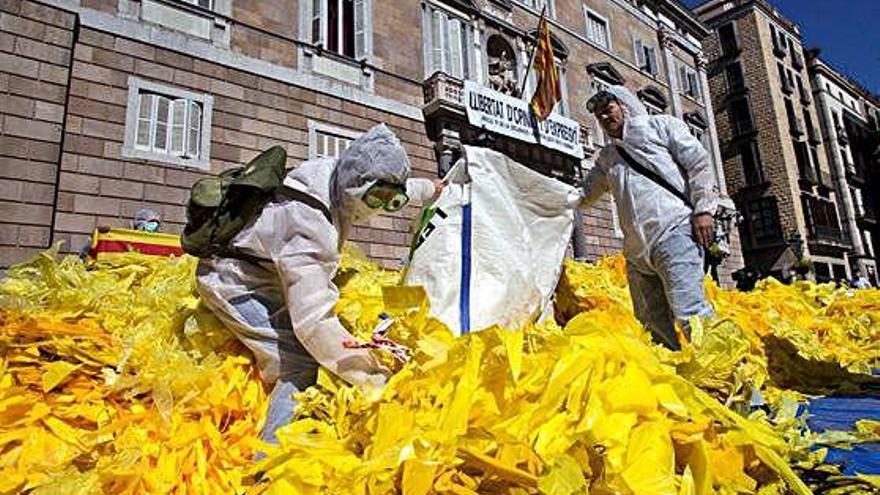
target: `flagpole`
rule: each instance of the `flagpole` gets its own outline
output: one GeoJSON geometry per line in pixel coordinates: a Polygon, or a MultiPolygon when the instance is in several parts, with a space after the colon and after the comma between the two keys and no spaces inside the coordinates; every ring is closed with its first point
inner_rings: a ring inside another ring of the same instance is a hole
{"type": "Polygon", "coordinates": [[[524,93],[526,85],[534,58],[535,51],[538,45],[539,41],[540,33],[540,29],[541,23],[544,18],[547,6],[546,2],[545,2],[540,15],[538,25],[538,30],[537,37],[533,46],[531,52],[528,65],[524,75],[524,79],[521,86],[520,95],[522,97],[524,97],[523,93],[524,93]]]}

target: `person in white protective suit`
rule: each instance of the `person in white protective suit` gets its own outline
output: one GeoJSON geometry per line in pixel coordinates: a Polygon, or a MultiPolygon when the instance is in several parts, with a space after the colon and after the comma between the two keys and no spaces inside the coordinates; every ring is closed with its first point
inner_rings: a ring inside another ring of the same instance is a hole
{"type": "Polygon", "coordinates": [[[591,206],[606,192],[610,192],[616,201],[618,217],[624,237],[624,254],[627,261],[627,276],[636,317],[651,333],[655,341],[671,349],[681,349],[675,327],[676,321],[688,338],[690,317],[709,317],[714,315],[703,288],[703,250],[712,243],[714,224],[713,216],[719,200],[714,173],[707,152],[681,119],[666,115],[649,116],[643,104],[626,87],[612,86],[593,96],[587,103],[587,109],[594,114],[610,139],[584,180],[582,207],[591,206]],[[682,199],[634,169],[625,157],[626,153],[639,164],[690,199],[691,208],[682,199]]]}
{"type": "Polygon", "coordinates": [[[291,395],[315,383],[319,364],[349,383],[365,388],[384,386],[389,373],[368,350],[351,348],[343,343],[355,341],[332,312],[339,295],[333,279],[339,263],[340,249],[348,237],[353,224],[386,211],[399,211],[410,199],[421,202],[430,200],[443,184],[426,179],[409,179],[410,165],[406,152],[395,136],[384,124],[379,124],[352,142],[339,159],[323,158],[307,161],[287,175],[283,184],[318,200],[321,205],[311,205],[279,195],[267,204],[260,214],[233,239],[232,247],[246,259],[213,257],[201,260],[198,269],[198,290],[204,301],[253,353],[264,382],[274,384],[261,440],[277,444],[276,429],[290,421],[295,403],[291,395]]]}

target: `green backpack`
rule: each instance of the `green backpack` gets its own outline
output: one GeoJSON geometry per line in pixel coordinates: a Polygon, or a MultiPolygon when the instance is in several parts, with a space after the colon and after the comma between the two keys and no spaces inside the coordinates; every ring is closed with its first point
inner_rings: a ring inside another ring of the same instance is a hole
{"type": "Polygon", "coordinates": [[[245,166],[227,170],[218,175],[201,179],[194,184],[186,207],[187,221],[181,240],[182,247],[188,254],[201,258],[207,258],[214,255],[239,258],[253,258],[236,252],[231,246],[232,239],[259,214],[268,202],[279,194],[293,200],[299,201],[319,210],[332,223],[329,211],[320,201],[306,194],[282,185],[286,172],[286,151],[280,146],[274,146],[259,154],[245,166]]]}

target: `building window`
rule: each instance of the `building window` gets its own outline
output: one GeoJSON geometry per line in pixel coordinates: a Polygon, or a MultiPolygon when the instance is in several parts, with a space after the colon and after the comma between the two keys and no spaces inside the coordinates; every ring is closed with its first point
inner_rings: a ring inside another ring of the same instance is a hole
{"type": "Polygon", "coordinates": [[[695,70],[684,64],[679,65],[679,78],[680,92],[694,99],[700,99],[700,94],[699,79],[695,70]]]}
{"type": "Polygon", "coordinates": [[[753,128],[752,120],[748,100],[745,98],[741,98],[732,102],[730,108],[731,123],[736,136],[740,136],[747,133],[751,132],[753,128]]]}
{"type": "Polygon", "coordinates": [[[812,120],[811,114],[808,108],[804,108],[803,114],[808,138],[811,143],[817,144],[821,142],[820,136],[817,132],[812,120]]]}
{"type": "Polygon", "coordinates": [[[788,120],[790,132],[793,136],[801,136],[803,133],[803,129],[799,119],[797,118],[792,101],[785,97],[785,104],[786,112],[788,120]]]}
{"type": "Polygon", "coordinates": [[[367,56],[370,28],[370,0],[311,0],[310,25],[312,43],[321,46],[328,51],[359,60],[367,56]]]}
{"type": "Polygon", "coordinates": [[[806,143],[799,141],[793,141],[793,145],[795,152],[797,166],[799,174],[799,178],[808,182],[813,183],[817,180],[813,166],[811,165],[809,153],[806,143]]]}
{"type": "Polygon", "coordinates": [[[718,33],[720,41],[723,56],[731,56],[735,54],[739,51],[738,41],[733,23],[728,23],[718,28],[718,33]]]}
{"type": "Polygon", "coordinates": [[[210,95],[199,94],[130,77],[128,101],[123,151],[123,157],[153,160],[207,169],[209,165],[211,115],[213,100],[210,95]]]}
{"type": "Polygon", "coordinates": [[[656,49],[655,47],[647,44],[639,39],[634,40],[634,46],[636,57],[636,62],[638,66],[642,71],[655,76],[659,73],[659,67],[657,62],[656,49]]]}
{"type": "Polygon", "coordinates": [[[761,165],[757,142],[753,141],[750,141],[739,144],[740,157],[743,169],[746,184],[750,186],[764,183],[763,169],[761,165]]]}
{"type": "Polygon", "coordinates": [[[468,37],[468,24],[466,20],[445,10],[426,4],[429,22],[429,34],[426,38],[426,66],[428,70],[428,76],[436,72],[441,72],[459,79],[466,79],[468,75],[469,50],[467,41],[468,37]]]}
{"type": "Polygon", "coordinates": [[[176,0],[185,3],[195,5],[202,8],[211,10],[212,6],[212,0],[176,0]]]}
{"type": "Polygon", "coordinates": [[[587,38],[594,43],[603,48],[610,49],[611,45],[607,20],[594,12],[589,10],[585,10],[587,38]]]}
{"type": "Polygon", "coordinates": [[[783,92],[790,95],[793,91],[793,82],[791,78],[791,74],[784,66],[781,62],[777,62],[777,67],[782,89],[783,92]]]}
{"type": "Polygon", "coordinates": [[[777,56],[782,57],[786,56],[787,46],[787,38],[784,32],[771,23],[770,25],[770,29],[772,37],[774,52],[777,56]]]}
{"type": "Polygon", "coordinates": [[[726,75],[728,86],[728,92],[734,92],[745,89],[745,81],[741,63],[737,61],[730,64],[726,67],[726,75]]]}
{"type": "Polygon", "coordinates": [[[555,11],[554,7],[555,7],[553,0],[517,0],[517,2],[538,11],[542,11],[546,7],[546,12],[547,16],[551,18],[554,17],[555,11]]]}
{"type": "Polygon", "coordinates": [[[863,233],[865,251],[868,256],[873,257],[875,256],[872,240],[872,235],[870,231],[865,230],[863,233]]]}
{"type": "Polygon", "coordinates": [[[748,223],[751,228],[752,240],[754,245],[758,245],[772,242],[780,240],[782,236],[778,213],[778,209],[775,198],[761,198],[761,199],[750,201],[747,212],[750,221],[748,223]]]}
{"type": "Polygon", "coordinates": [[[853,201],[854,201],[857,213],[860,216],[864,216],[865,212],[862,194],[861,189],[853,188],[853,201]]]}
{"type": "Polygon", "coordinates": [[[352,141],[358,138],[363,133],[310,120],[308,121],[309,143],[309,159],[328,157],[333,158],[339,158],[352,141]]]}
{"type": "Polygon", "coordinates": [[[811,99],[809,93],[800,76],[796,76],[796,84],[798,91],[802,104],[807,105],[811,104],[811,99]]]}

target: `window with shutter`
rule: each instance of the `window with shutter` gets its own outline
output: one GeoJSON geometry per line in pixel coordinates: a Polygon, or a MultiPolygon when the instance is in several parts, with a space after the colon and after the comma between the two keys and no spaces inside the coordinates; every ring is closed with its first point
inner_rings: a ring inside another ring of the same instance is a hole
{"type": "Polygon", "coordinates": [[[169,162],[203,168],[209,166],[207,151],[202,149],[204,141],[207,137],[202,132],[211,129],[203,124],[212,107],[212,98],[208,95],[202,95],[145,81],[132,77],[129,81],[129,96],[123,150],[123,156],[169,162]]]}
{"type": "Polygon", "coordinates": [[[310,9],[311,23],[309,27],[311,31],[310,40],[315,44],[320,44],[328,51],[359,60],[367,57],[370,51],[370,0],[310,0],[310,9]]]}
{"type": "Polygon", "coordinates": [[[326,34],[326,25],[320,21],[325,16],[323,15],[326,0],[312,0],[312,20],[311,25],[312,35],[311,39],[313,44],[325,44],[326,34]]]}
{"type": "Polygon", "coordinates": [[[151,148],[152,122],[154,122],[153,109],[153,101],[154,95],[150,94],[140,94],[138,98],[138,115],[136,137],[135,144],[139,147],[148,149],[151,148]]]}
{"type": "Polygon", "coordinates": [[[698,99],[700,96],[700,92],[698,80],[696,72],[689,71],[687,75],[688,81],[688,94],[695,99],[698,99]]]}
{"type": "Polygon", "coordinates": [[[367,11],[367,0],[354,0],[354,57],[359,60],[365,58],[367,53],[366,47],[367,41],[366,31],[367,11]]]}
{"type": "Polygon", "coordinates": [[[645,63],[646,65],[644,47],[643,43],[640,39],[636,39],[634,42],[635,47],[634,47],[636,59],[636,65],[644,71],[645,63]]]}
{"type": "Polygon", "coordinates": [[[648,65],[648,72],[656,76],[659,71],[659,66],[657,62],[656,50],[655,47],[646,47],[646,58],[648,65]]]}
{"type": "Polygon", "coordinates": [[[468,26],[467,22],[444,10],[428,5],[430,17],[430,36],[425,37],[425,42],[431,45],[426,47],[425,53],[429,54],[430,60],[426,60],[427,76],[439,71],[456,78],[464,79],[468,77],[468,68],[469,52],[467,42],[467,32],[468,26]]]}
{"type": "Polygon", "coordinates": [[[169,118],[170,100],[166,97],[157,95],[156,99],[155,122],[153,136],[153,150],[161,152],[167,152],[168,148],[168,128],[169,118]]]}
{"type": "Polygon", "coordinates": [[[337,127],[309,120],[308,122],[309,134],[309,159],[324,157],[339,158],[346,149],[348,148],[352,141],[361,135],[359,132],[344,128],[337,127]]]}
{"type": "Polygon", "coordinates": [[[687,86],[688,82],[686,68],[683,64],[679,66],[678,76],[679,80],[679,93],[687,93],[687,86]]]}
{"type": "Polygon", "coordinates": [[[170,129],[170,143],[169,152],[176,155],[182,155],[184,152],[184,142],[186,134],[186,113],[187,102],[183,99],[178,99],[171,102],[170,129]]]}
{"type": "Polygon", "coordinates": [[[461,22],[455,18],[448,21],[449,33],[449,38],[447,42],[449,49],[449,57],[447,67],[448,73],[454,77],[458,78],[462,78],[463,74],[462,59],[462,37],[461,22]]]}
{"type": "Polygon", "coordinates": [[[188,115],[188,124],[187,153],[189,157],[199,157],[201,134],[202,108],[198,103],[190,100],[188,103],[189,110],[188,115]]]}
{"type": "Polygon", "coordinates": [[[186,3],[198,6],[202,8],[208,9],[212,9],[212,0],[177,0],[186,3]]]}
{"type": "Polygon", "coordinates": [[[610,42],[608,34],[608,25],[605,20],[593,12],[587,11],[586,13],[587,29],[587,37],[596,44],[604,48],[610,48],[610,42]]]}

